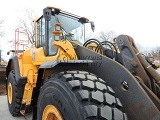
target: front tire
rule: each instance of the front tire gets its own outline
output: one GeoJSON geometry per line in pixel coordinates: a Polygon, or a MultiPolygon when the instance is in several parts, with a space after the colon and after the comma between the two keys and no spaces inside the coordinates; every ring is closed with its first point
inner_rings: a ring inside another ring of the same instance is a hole
{"type": "Polygon", "coordinates": [[[41,89],[37,105],[38,110],[37,113],[37,119],[40,120],[45,120],[49,119],[58,120],[64,119],[62,120],[127,120],[127,117],[125,113],[121,112],[121,110],[120,110],[122,106],[118,98],[115,98],[115,94],[111,87],[107,86],[105,81],[99,78],[95,75],[84,71],[67,71],[65,72],[51,75],[45,82],[41,89]]]}

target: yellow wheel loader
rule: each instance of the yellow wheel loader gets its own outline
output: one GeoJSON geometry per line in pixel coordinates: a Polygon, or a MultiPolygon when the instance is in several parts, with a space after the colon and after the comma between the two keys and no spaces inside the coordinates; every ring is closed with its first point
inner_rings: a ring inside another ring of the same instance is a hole
{"type": "MultiPolygon", "coordinates": [[[[156,120],[160,119],[158,98],[157,100],[157,105],[145,90],[144,84],[143,86],[136,80],[140,77],[136,77],[127,68],[127,60],[124,59],[123,54],[125,52],[120,53],[115,50],[108,50],[103,47],[104,44],[95,39],[88,40],[83,44],[85,36],[85,25],[89,24],[93,31],[95,27],[94,22],[90,21],[86,18],[75,15],[54,7],[48,7],[43,9],[43,14],[39,19],[35,20],[35,45],[32,46],[24,51],[18,56],[14,56],[10,59],[6,68],[7,84],[8,107],[10,112],[13,116],[24,115],[33,112],[33,120],[129,120],[156,120]],[[92,47],[92,43],[97,45],[96,47],[92,47]]],[[[117,42],[119,39],[119,50],[124,41],[127,44],[126,36],[122,35],[117,37],[117,42]]],[[[150,82],[146,80],[146,84],[150,87],[150,82]]],[[[126,53],[131,52],[124,48],[127,52],[126,53]]],[[[133,66],[137,65],[134,61],[133,66]]],[[[129,55],[133,58],[133,54],[129,55]]]]}

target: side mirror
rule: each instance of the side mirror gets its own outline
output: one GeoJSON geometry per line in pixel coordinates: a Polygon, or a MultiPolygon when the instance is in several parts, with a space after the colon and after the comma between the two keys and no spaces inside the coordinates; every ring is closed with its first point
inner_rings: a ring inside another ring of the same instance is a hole
{"type": "Polygon", "coordinates": [[[90,22],[92,31],[94,32],[95,28],[95,25],[93,21],[90,22]]]}
{"type": "Polygon", "coordinates": [[[47,8],[44,8],[43,11],[43,16],[46,21],[50,21],[51,19],[51,9],[47,8]]]}

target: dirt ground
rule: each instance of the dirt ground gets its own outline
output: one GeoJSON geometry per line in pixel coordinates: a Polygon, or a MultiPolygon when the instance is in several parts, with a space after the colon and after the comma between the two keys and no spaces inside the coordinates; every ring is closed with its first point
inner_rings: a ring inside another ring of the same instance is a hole
{"type": "Polygon", "coordinates": [[[3,85],[0,81],[0,95],[5,95],[6,93],[6,88],[4,82],[3,85]]]}
{"type": "Polygon", "coordinates": [[[0,95],[5,95],[6,93],[6,74],[5,69],[7,68],[3,67],[0,67],[0,95]]]}

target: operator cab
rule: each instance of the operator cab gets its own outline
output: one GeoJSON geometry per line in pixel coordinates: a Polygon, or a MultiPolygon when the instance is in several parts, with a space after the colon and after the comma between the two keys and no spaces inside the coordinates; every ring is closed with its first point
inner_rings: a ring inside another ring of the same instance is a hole
{"type": "Polygon", "coordinates": [[[90,23],[92,31],[94,31],[94,29],[95,27],[93,22],[91,22],[86,18],[75,15],[61,10],[57,8],[52,7],[48,7],[44,9],[43,10],[43,15],[37,20],[36,21],[36,47],[38,48],[40,47],[44,47],[46,57],[47,56],[51,56],[56,54],[58,49],[57,48],[56,46],[52,45],[52,42],[56,40],[57,40],[54,34],[53,33],[55,29],[55,25],[57,24],[61,24],[60,28],[58,29],[60,30],[62,34],[59,36],[59,40],[77,40],[81,43],[84,43],[85,37],[85,23],[90,23]]]}

